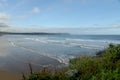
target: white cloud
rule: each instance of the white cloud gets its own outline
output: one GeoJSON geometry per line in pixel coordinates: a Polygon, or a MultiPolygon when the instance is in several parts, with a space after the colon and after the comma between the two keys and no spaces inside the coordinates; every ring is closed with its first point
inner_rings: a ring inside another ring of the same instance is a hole
{"type": "Polygon", "coordinates": [[[5,28],[3,27],[8,27],[10,26],[6,23],[0,23],[0,28],[2,27],[5,28]]]}
{"type": "Polygon", "coordinates": [[[41,11],[39,7],[35,7],[31,10],[30,11],[26,11],[26,12],[24,15],[20,15],[16,17],[20,19],[25,19],[30,17],[32,14],[36,13],[40,13],[41,11]]]}
{"type": "Polygon", "coordinates": [[[6,20],[10,19],[10,16],[8,14],[4,13],[0,13],[0,21],[3,20],[1,21],[6,20]]]}
{"type": "Polygon", "coordinates": [[[32,11],[34,13],[39,13],[40,12],[40,8],[38,7],[34,7],[32,11]]]}
{"type": "Polygon", "coordinates": [[[120,28],[120,25],[113,25],[112,28],[120,28]]]}

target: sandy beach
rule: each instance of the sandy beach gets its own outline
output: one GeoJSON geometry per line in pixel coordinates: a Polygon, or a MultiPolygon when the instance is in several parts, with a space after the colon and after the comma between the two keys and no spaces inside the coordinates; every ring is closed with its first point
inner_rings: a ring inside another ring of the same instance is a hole
{"type": "Polygon", "coordinates": [[[11,46],[10,42],[8,40],[7,41],[5,37],[1,36],[0,39],[0,80],[17,80],[21,77],[21,73],[24,73],[26,75],[30,73],[29,70],[29,65],[27,64],[31,63],[34,73],[35,72],[39,71],[43,66],[50,65],[51,67],[51,65],[55,66],[61,64],[58,61],[48,57],[32,53],[33,52],[29,52],[23,49],[19,49],[21,48],[11,46]]]}
{"type": "Polygon", "coordinates": [[[5,37],[4,39],[3,36],[0,36],[0,58],[1,56],[5,57],[6,56],[8,52],[7,51],[7,47],[9,47],[9,43],[6,39],[5,41],[5,37]]]}
{"type": "Polygon", "coordinates": [[[0,80],[20,80],[21,78],[21,74],[16,73],[7,71],[0,70],[0,80]]]}
{"type": "MultiPolygon", "coordinates": [[[[21,74],[13,72],[8,71],[6,70],[2,70],[1,67],[4,66],[4,65],[0,63],[0,80],[20,80],[21,78],[21,74]]],[[[4,38],[0,37],[0,58],[3,57],[7,56],[7,52],[8,54],[7,49],[7,48],[9,44],[8,43],[4,38]]],[[[0,62],[2,62],[1,60],[0,62]]],[[[4,62],[4,61],[3,60],[3,62],[4,62]]]]}

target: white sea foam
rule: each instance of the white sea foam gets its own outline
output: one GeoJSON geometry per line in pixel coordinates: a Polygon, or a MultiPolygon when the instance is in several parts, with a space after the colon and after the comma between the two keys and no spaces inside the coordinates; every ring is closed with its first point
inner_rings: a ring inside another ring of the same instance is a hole
{"type": "MultiPolygon", "coordinates": [[[[58,61],[61,63],[63,63],[67,65],[69,61],[70,57],[63,55],[58,55],[60,56],[57,55],[45,53],[41,53],[36,51],[37,50],[27,48],[23,46],[17,44],[13,42],[10,42],[12,46],[18,47],[24,49],[33,53],[37,53],[37,54],[49,57],[58,61]]],[[[71,58],[72,58],[72,57],[71,56],[71,58]]]]}
{"type": "Polygon", "coordinates": [[[98,49],[102,48],[102,49],[106,47],[104,46],[94,45],[82,43],[80,43],[80,41],[85,42],[90,42],[88,41],[93,42],[98,42],[96,41],[100,42],[104,42],[104,43],[108,41],[104,41],[100,40],[102,41],[98,40],[91,40],[77,39],[68,39],[68,38],[64,40],[52,40],[48,38],[25,38],[27,39],[40,42],[43,43],[57,44],[58,44],[68,47],[78,47],[85,48],[94,49],[98,49]],[[79,43],[78,44],[78,42],[79,42],[79,43]]]}
{"type": "Polygon", "coordinates": [[[93,49],[104,49],[106,46],[92,45],[84,44],[79,44],[81,43],[77,44],[79,43],[70,43],[69,45],[76,47],[84,48],[93,49]]]}
{"type": "MultiPolygon", "coordinates": [[[[120,41],[114,40],[99,40],[85,39],[78,39],[66,38],[61,40],[57,39],[52,39],[54,38],[50,39],[52,38],[43,37],[35,38],[37,37],[33,38],[29,37],[31,38],[24,38],[25,40],[29,40],[36,41],[42,43],[49,44],[47,43],[51,44],[55,44],[62,45],[68,47],[77,47],[91,49],[96,49],[100,50],[105,48],[108,46],[104,45],[92,44],[95,43],[106,44],[113,43],[117,44],[120,43],[120,41]]],[[[59,55],[55,54],[43,53],[37,52],[36,50],[26,47],[25,47],[21,45],[16,43],[17,42],[10,41],[11,45],[17,47],[24,49],[31,52],[46,56],[57,60],[61,63],[68,64],[69,60],[70,59],[76,57],[72,55],[63,54],[59,55]]]]}
{"type": "Polygon", "coordinates": [[[46,42],[47,38],[24,38],[28,40],[37,41],[43,43],[48,43],[46,42]]]}
{"type": "Polygon", "coordinates": [[[14,47],[16,47],[15,43],[11,41],[8,42],[14,47]]]}
{"type": "Polygon", "coordinates": [[[96,42],[109,43],[120,43],[120,41],[116,40],[99,40],[87,39],[76,39],[66,38],[66,41],[75,42],[81,42],[79,41],[84,42],[96,42]]]}
{"type": "MultiPolygon", "coordinates": [[[[54,44],[52,43],[57,44],[61,44],[65,46],[76,46],[74,47],[78,46],[84,48],[102,48],[102,46],[98,46],[85,44],[75,43],[76,40],[78,41],[80,40],[81,41],[80,39],[77,40],[77,39],[73,39],[75,40],[73,44],[73,40],[72,39],[66,40],[68,41],[64,40],[52,40],[44,38],[38,39],[31,38],[27,38],[27,39],[35,41],[38,41],[42,43],[50,43],[54,44]]],[[[84,41],[83,39],[82,41],[84,41]]]]}
{"type": "Polygon", "coordinates": [[[99,46],[98,44],[94,45],[91,44],[96,43],[108,44],[112,43],[116,44],[120,44],[120,41],[114,40],[99,40],[85,39],[78,39],[66,38],[62,40],[61,40],[56,39],[58,40],[54,39],[49,38],[51,39],[45,37],[41,37],[39,38],[24,38],[26,39],[36,41],[43,43],[47,43],[56,44],[60,44],[66,46],[76,46],[84,48],[91,48],[89,47],[94,48],[103,48],[106,46],[99,46]],[[90,44],[85,44],[87,43],[92,43],[90,44]]]}

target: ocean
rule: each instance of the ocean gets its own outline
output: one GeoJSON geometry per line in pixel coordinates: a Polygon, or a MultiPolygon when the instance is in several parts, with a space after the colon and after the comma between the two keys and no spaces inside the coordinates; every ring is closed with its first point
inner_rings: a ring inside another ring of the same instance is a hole
{"type": "MultiPolygon", "coordinates": [[[[7,50],[8,53],[4,59],[2,56],[2,60],[0,63],[4,62],[2,67],[8,69],[13,70],[16,68],[16,71],[18,71],[18,66],[20,67],[23,62],[25,66],[27,63],[31,63],[31,64],[39,67],[40,66],[48,66],[53,65],[60,66],[60,64],[63,65],[68,65],[70,59],[72,59],[79,56],[85,56],[83,55],[93,56],[99,51],[104,49],[108,47],[110,43],[116,44],[120,44],[120,35],[75,35],[69,34],[71,35],[7,35],[3,36],[8,42],[10,44],[7,50]],[[6,67],[7,65],[14,65],[17,64],[17,66],[13,67],[6,67]]],[[[19,69],[20,72],[22,70],[20,69],[19,69]]],[[[1,56],[0,59],[1,61],[1,56]]]]}
{"type": "Polygon", "coordinates": [[[30,35],[32,36],[28,35],[9,35],[11,36],[6,36],[7,40],[11,43],[12,46],[27,50],[29,52],[34,52],[34,54],[38,54],[50,57],[55,59],[61,62],[61,63],[65,63],[67,64],[69,59],[72,58],[73,58],[79,55],[95,55],[95,54],[97,51],[105,49],[110,43],[116,44],[120,44],[120,36],[118,35],[30,35]]]}

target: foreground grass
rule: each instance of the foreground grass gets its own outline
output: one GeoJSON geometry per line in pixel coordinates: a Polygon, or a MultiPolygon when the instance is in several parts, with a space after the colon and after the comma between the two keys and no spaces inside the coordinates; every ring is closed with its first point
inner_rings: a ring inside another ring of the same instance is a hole
{"type": "Polygon", "coordinates": [[[53,73],[49,72],[50,71],[43,70],[42,72],[36,73],[31,73],[31,74],[28,78],[24,76],[22,80],[120,80],[120,45],[114,45],[110,44],[108,48],[106,50],[102,51],[101,52],[99,55],[94,57],[86,56],[81,57],[70,60],[69,64],[70,64],[68,68],[65,70],[60,70],[53,73]]]}

